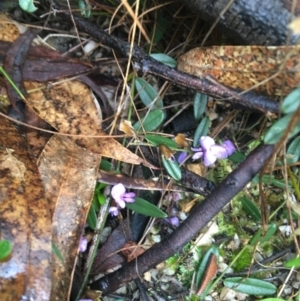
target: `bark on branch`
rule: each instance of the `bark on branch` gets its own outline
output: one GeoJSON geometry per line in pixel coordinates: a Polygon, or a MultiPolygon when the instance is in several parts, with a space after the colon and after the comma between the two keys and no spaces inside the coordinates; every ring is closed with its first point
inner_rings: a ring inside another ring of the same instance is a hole
{"type": "MultiPolygon", "coordinates": [[[[221,84],[217,84],[209,79],[209,77],[203,78],[199,78],[177,70],[160,63],[147,54],[143,49],[137,46],[134,46],[132,52],[132,59],[135,69],[160,77],[179,85],[185,86],[218,99],[225,99],[249,109],[260,111],[264,113],[270,112],[273,113],[278,113],[279,109],[279,103],[267,97],[250,92],[241,94],[242,91],[227,87],[221,84]]],[[[116,37],[105,32],[98,26],[79,16],[73,15],[73,19],[75,22],[77,27],[88,34],[96,40],[109,47],[110,47],[125,57],[129,57],[130,51],[130,44],[116,37]]],[[[71,16],[67,11],[58,13],[72,22],[71,16]]]]}
{"type": "Polygon", "coordinates": [[[199,205],[194,209],[186,220],[168,237],[160,243],[155,245],[134,261],[129,263],[120,269],[102,278],[91,285],[91,289],[101,290],[105,295],[113,292],[124,284],[138,277],[148,270],[154,267],[159,263],[165,260],[182,249],[184,245],[193,239],[207,224],[239,191],[243,189],[246,185],[260,170],[273,151],[274,145],[261,145],[251,152],[244,162],[239,165],[239,167],[226,177],[222,183],[199,205]]]}

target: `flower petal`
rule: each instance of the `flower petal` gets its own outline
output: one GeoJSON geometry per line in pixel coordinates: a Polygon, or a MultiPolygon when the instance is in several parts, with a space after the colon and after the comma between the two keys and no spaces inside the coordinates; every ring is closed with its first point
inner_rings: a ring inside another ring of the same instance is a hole
{"type": "Polygon", "coordinates": [[[132,203],[136,201],[135,200],[134,197],[128,196],[123,196],[122,199],[124,202],[128,202],[132,203]]]}
{"type": "Polygon", "coordinates": [[[200,145],[204,151],[205,150],[211,149],[210,148],[211,146],[215,145],[215,140],[212,138],[208,136],[202,136],[200,139],[200,145]]]}
{"type": "Polygon", "coordinates": [[[180,152],[179,156],[177,158],[177,162],[180,164],[185,161],[186,157],[187,159],[188,153],[186,152],[180,152]]]}
{"type": "Polygon", "coordinates": [[[128,193],[124,193],[123,196],[124,197],[129,198],[133,198],[137,195],[133,192],[126,192],[128,193]]]}
{"type": "Polygon", "coordinates": [[[193,160],[196,160],[202,158],[204,153],[202,152],[199,152],[195,153],[192,157],[193,160]]]}
{"type": "Polygon", "coordinates": [[[217,158],[212,152],[208,151],[206,151],[204,155],[204,157],[203,162],[205,166],[209,166],[213,164],[217,159],[217,158]]]}
{"type": "Polygon", "coordinates": [[[223,142],[222,147],[223,145],[226,149],[228,154],[228,156],[230,156],[236,151],[236,147],[235,146],[230,140],[227,140],[223,142]]]}
{"type": "Polygon", "coordinates": [[[228,157],[228,153],[225,147],[220,145],[213,145],[210,149],[211,153],[217,158],[219,159],[223,159],[228,157]]]}
{"type": "Polygon", "coordinates": [[[88,242],[86,238],[85,237],[81,237],[79,245],[79,251],[81,252],[85,252],[87,248],[88,242]]]}
{"type": "Polygon", "coordinates": [[[123,207],[120,205],[125,202],[122,200],[122,196],[126,191],[126,190],[123,184],[119,183],[119,184],[113,186],[111,191],[111,195],[114,200],[115,200],[120,207],[124,208],[125,207],[125,203],[123,207]]]}
{"type": "Polygon", "coordinates": [[[197,148],[191,147],[191,150],[195,152],[203,152],[203,149],[201,147],[197,148]]]}
{"type": "Polygon", "coordinates": [[[119,207],[111,206],[109,209],[109,214],[110,212],[112,216],[118,216],[119,213],[118,208],[119,207]]]}
{"type": "Polygon", "coordinates": [[[166,218],[165,221],[176,227],[178,227],[180,223],[179,218],[175,216],[174,217],[166,218]]]}

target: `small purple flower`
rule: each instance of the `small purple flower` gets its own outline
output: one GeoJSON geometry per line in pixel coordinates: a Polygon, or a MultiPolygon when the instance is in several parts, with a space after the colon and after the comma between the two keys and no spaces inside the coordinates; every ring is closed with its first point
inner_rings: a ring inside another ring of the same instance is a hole
{"type": "Polygon", "coordinates": [[[88,242],[86,238],[82,236],[80,240],[79,247],[79,251],[81,252],[85,252],[87,249],[88,242]]]}
{"type": "Polygon", "coordinates": [[[233,143],[229,140],[224,141],[221,145],[217,145],[214,140],[214,139],[208,136],[202,136],[200,139],[200,147],[198,148],[192,148],[192,150],[196,152],[193,156],[193,160],[195,160],[203,157],[203,161],[205,166],[207,166],[211,165],[218,159],[224,159],[228,157],[233,154],[236,150],[236,149],[233,143]]]}
{"type": "Polygon", "coordinates": [[[125,208],[125,202],[129,202],[131,203],[135,201],[134,196],[135,198],[135,193],[131,192],[129,192],[127,193],[125,188],[123,184],[119,183],[119,184],[113,186],[112,190],[111,191],[111,195],[112,197],[120,208],[125,208]]]}
{"type": "Polygon", "coordinates": [[[169,223],[175,227],[178,227],[180,223],[179,218],[175,216],[174,217],[166,218],[165,217],[165,221],[169,223]]]}
{"type": "Polygon", "coordinates": [[[183,151],[182,153],[181,151],[177,158],[177,162],[180,164],[185,161],[185,160],[188,156],[188,153],[183,151]]]}
{"type": "Polygon", "coordinates": [[[113,216],[118,216],[119,212],[118,207],[112,206],[109,208],[109,213],[113,216]]]}

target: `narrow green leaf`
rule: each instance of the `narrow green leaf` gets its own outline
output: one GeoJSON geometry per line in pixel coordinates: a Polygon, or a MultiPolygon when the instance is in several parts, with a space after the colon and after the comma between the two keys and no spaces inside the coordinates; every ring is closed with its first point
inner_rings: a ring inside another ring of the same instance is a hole
{"type": "Polygon", "coordinates": [[[153,26],[152,28],[151,37],[153,37],[153,44],[155,44],[159,42],[162,38],[167,28],[168,24],[166,18],[160,16],[160,17],[157,18],[156,26],[153,26]]]}
{"type": "Polygon", "coordinates": [[[280,298],[267,298],[265,299],[259,300],[262,301],[288,301],[280,298]]]}
{"type": "Polygon", "coordinates": [[[219,250],[216,246],[212,246],[206,253],[202,259],[198,269],[197,268],[196,276],[195,285],[196,283],[196,288],[198,288],[200,284],[200,283],[203,278],[205,274],[206,268],[212,254],[216,255],[218,261],[219,257],[219,250]]]}
{"type": "Polygon", "coordinates": [[[145,135],[146,140],[156,146],[160,146],[158,145],[163,144],[167,146],[171,149],[177,149],[178,147],[178,146],[175,141],[171,140],[170,138],[164,137],[160,135],[152,135],[148,134],[150,135],[145,135]]]}
{"type": "Polygon", "coordinates": [[[281,108],[281,109],[284,114],[288,114],[293,113],[297,110],[300,104],[300,89],[299,87],[294,90],[288,95],[285,98],[282,103],[281,108]]]}
{"type": "Polygon", "coordinates": [[[81,14],[88,18],[90,17],[91,13],[91,6],[87,4],[85,0],[78,0],[78,6],[81,12],[81,14]]]}
{"type": "MultiPolygon", "coordinates": [[[[293,114],[289,114],[276,121],[267,132],[264,138],[264,142],[267,144],[274,144],[278,142],[281,138],[284,131],[287,127],[291,119],[292,115],[293,114]]],[[[300,122],[298,122],[295,127],[291,132],[288,137],[291,138],[297,134],[300,130],[300,122]]]]}
{"type": "Polygon", "coordinates": [[[126,202],[126,207],[138,213],[148,216],[159,218],[166,218],[168,215],[156,206],[141,198],[136,197],[135,200],[135,202],[131,203],[126,202]]]}
{"type": "Polygon", "coordinates": [[[106,200],[105,196],[101,193],[99,194],[97,194],[97,198],[100,205],[104,205],[106,201],[106,200]]]}
{"type": "Polygon", "coordinates": [[[229,160],[235,163],[240,163],[245,160],[246,156],[243,152],[237,151],[233,153],[229,158],[229,160]]]}
{"type": "Polygon", "coordinates": [[[258,242],[263,243],[268,241],[274,234],[277,230],[277,228],[276,224],[272,223],[273,224],[269,225],[265,235],[263,237],[263,230],[261,227],[250,241],[249,243],[252,247],[253,246],[258,242]]]}
{"type": "Polygon", "coordinates": [[[193,102],[194,114],[195,119],[198,121],[200,120],[202,116],[205,111],[207,103],[208,97],[206,94],[201,94],[203,93],[196,92],[194,98],[193,102]]]}
{"type": "MultiPolygon", "coordinates": [[[[152,110],[154,111],[150,111],[148,115],[142,120],[143,127],[145,131],[153,131],[159,127],[162,123],[164,119],[165,116],[163,111],[161,110],[152,110]]],[[[140,123],[139,121],[134,124],[134,129],[138,131],[141,127],[140,123]]]]}
{"type": "Polygon", "coordinates": [[[135,79],[135,83],[136,89],[142,102],[144,103],[144,105],[151,108],[151,110],[156,109],[161,109],[163,106],[163,102],[161,98],[159,96],[157,91],[146,81],[142,78],[137,78],[135,79]],[[152,103],[155,99],[155,102],[152,106],[152,103]]]}
{"type": "Polygon", "coordinates": [[[261,221],[261,214],[259,209],[253,201],[245,197],[241,197],[240,200],[242,204],[243,209],[256,221],[261,221]]]}
{"type": "Polygon", "coordinates": [[[23,100],[26,100],[25,96],[24,96],[20,90],[15,84],[12,79],[11,79],[7,73],[2,67],[1,65],[0,68],[0,74],[1,72],[6,79],[16,91],[23,100]]]}
{"type": "Polygon", "coordinates": [[[25,12],[31,13],[35,12],[37,9],[34,5],[33,0],[19,0],[19,4],[22,10],[27,11],[25,12]]]}
{"type": "Polygon", "coordinates": [[[52,243],[52,250],[55,255],[60,259],[62,263],[64,263],[64,259],[60,251],[54,243],[52,243]]]}
{"type": "Polygon", "coordinates": [[[88,214],[87,221],[88,224],[90,228],[94,230],[96,228],[97,222],[97,216],[94,204],[92,203],[88,214]]]}
{"type": "Polygon", "coordinates": [[[287,150],[287,164],[292,164],[298,162],[300,157],[300,136],[298,137],[296,137],[290,144],[287,150]]]}
{"type": "Polygon", "coordinates": [[[106,171],[110,171],[114,169],[114,167],[112,163],[111,163],[107,160],[102,158],[100,165],[100,169],[106,171]]]}
{"type": "Polygon", "coordinates": [[[177,61],[171,57],[165,54],[161,53],[153,53],[149,55],[152,57],[156,60],[170,67],[175,68],[177,64],[177,61]]]}
{"type": "Polygon", "coordinates": [[[177,181],[180,181],[182,176],[180,167],[178,163],[174,160],[174,161],[166,159],[164,155],[162,155],[162,161],[165,168],[168,173],[171,177],[177,181]]]}
{"type": "MultiPolygon", "coordinates": [[[[262,178],[262,182],[265,184],[270,184],[280,188],[286,188],[286,185],[284,179],[280,180],[277,180],[274,176],[264,175],[262,178]]],[[[252,180],[254,183],[258,184],[259,182],[259,176],[255,176],[252,180]]]]}
{"type": "Polygon", "coordinates": [[[299,268],[300,266],[300,257],[296,257],[298,258],[294,258],[290,260],[288,260],[285,264],[285,266],[288,268],[293,268],[291,267],[299,268]]]}
{"type": "Polygon", "coordinates": [[[199,141],[202,136],[207,136],[207,134],[209,129],[210,123],[210,119],[208,117],[204,117],[201,121],[196,130],[194,135],[193,146],[194,147],[198,147],[199,145],[199,141]]]}
{"type": "Polygon", "coordinates": [[[276,286],[268,282],[261,280],[252,278],[248,278],[244,279],[241,277],[236,277],[232,278],[225,279],[223,284],[227,287],[237,291],[251,295],[268,295],[275,294],[276,292],[276,286]]]}
{"type": "Polygon", "coordinates": [[[12,251],[12,246],[9,240],[0,240],[0,262],[3,261],[9,257],[12,251]]]}

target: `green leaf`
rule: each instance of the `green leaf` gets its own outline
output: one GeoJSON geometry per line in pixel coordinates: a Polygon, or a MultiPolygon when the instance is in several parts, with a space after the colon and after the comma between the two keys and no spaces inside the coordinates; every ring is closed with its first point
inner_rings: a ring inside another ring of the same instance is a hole
{"type": "Polygon", "coordinates": [[[298,258],[294,258],[290,260],[289,260],[285,263],[285,267],[290,268],[295,267],[296,269],[300,267],[300,257],[296,257],[298,258]]]}
{"type": "Polygon", "coordinates": [[[207,103],[208,97],[206,94],[201,94],[203,93],[196,92],[194,98],[193,102],[194,114],[195,119],[198,121],[200,120],[202,116],[205,111],[207,103]]]}
{"type": "Polygon", "coordinates": [[[5,240],[0,240],[0,262],[3,261],[9,257],[12,251],[12,246],[9,240],[7,240],[3,239],[5,240]]]}
{"type": "Polygon", "coordinates": [[[177,181],[180,181],[182,176],[180,167],[178,163],[174,160],[166,159],[164,155],[162,155],[162,161],[165,168],[168,173],[171,177],[177,181]]]}
{"type": "Polygon", "coordinates": [[[261,301],[286,301],[286,300],[279,298],[268,298],[260,300],[261,301]]]}
{"type": "Polygon", "coordinates": [[[94,230],[96,228],[97,222],[97,216],[94,204],[92,203],[88,214],[87,221],[88,224],[90,228],[94,230]]]}
{"type": "Polygon", "coordinates": [[[155,44],[159,42],[162,38],[167,28],[168,23],[166,19],[163,17],[158,17],[156,24],[157,25],[152,27],[151,37],[153,37],[153,44],[155,44]]]}
{"type": "Polygon", "coordinates": [[[85,17],[89,18],[91,14],[91,6],[86,4],[85,0],[78,0],[78,6],[81,12],[81,15],[84,15],[85,17]]]}
{"type": "Polygon", "coordinates": [[[178,146],[175,141],[171,140],[170,138],[164,137],[160,135],[152,135],[148,134],[150,135],[145,135],[145,139],[149,142],[156,146],[160,146],[158,145],[163,144],[167,146],[171,149],[177,149],[178,147],[178,146]]]}
{"type": "Polygon", "coordinates": [[[136,89],[142,102],[143,102],[145,106],[150,107],[151,110],[156,109],[161,109],[163,106],[163,102],[158,93],[149,83],[142,78],[137,78],[135,79],[135,83],[136,89]],[[154,105],[153,103],[154,99],[155,101],[154,105]]]}
{"type": "Polygon", "coordinates": [[[243,209],[256,221],[261,221],[261,214],[259,209],[256,205],[256,204],[252,202],[253,201],[245,197],[241,197],[240,200],[242,204],[243,209]]]}
{"type": "Polygon", "coordinates": [[[207,134],[209,129],[210,123],[210,119],[208,117],[204,117],[201,121],[196,130],[194,135],[193,146],[194,147],[198,147],[199,145],[199,141],[202,136],[207,136],[207,134]]]}
{"type": "Polygon", "coordinates": [[[296,137],[290,144],[287,150],[287,164],[292,164],[298,162],[300,157],[300,136],[298,137],[296,137]]]}
{"type": "Polygon", "coordinates": [[[36,11],[38,9],[34,6],[33,1],[34,0],[19,0],[19,4],[21,8],[22,9],[27,12],[30,13],[32,13],[36,11]]]}
{"type": "Polygon", "coordinates": [[[276,224],[272,223],[273,224],[269,225],[267,230],[264,236],[262,236],[263,234],[263,230],[261,227],[250,241],[249,244],[252,246],[259,242],[259,243],[263,243],[268,241],[274,234],[277,230],[277,228],[276,224]]]}
{"type": "MultiPolygon", "coordinates": [[[[284,179],[278,180],[272,175],[271,176],[267,175],[264,175],[262,178],[262,182],[265,184],[271,184],[277,187],[286,189],[286,185],[284,179]]],[[[255,183],[258,184],[259,182],[259,176],[257,175],[251,180],[255,183]]]]}
{"type": "Polygon", "coordinates": [[[60,259],[62,263],[64,263],[64,259],[60,251],[54,243],[52,241],[52,250],[55,255],[60,259]]]}
{"type": "Polygon", "coordinates": [[[138,213],[148,216],[159,218],[166,218],[168,215],[156,206],[141,198],[136,197],[135,200],[135,202],[131,203],[126,202],[126,207],[138,213]]]}
{"type": "MultiPolygon", "coordinates": [[[[289,114],[276,121],[267,132],[264,138],[264,142],[267,144],[274,144],[278,142],[281,138],[285,129],[286,129],[291,119],[292,115],[293,114],[289,114]]],[[[297,134],[300,130],[300,123],[299,121],[289,135],[289,138],[291,138],[297,134]]]]}
{"type": "Polygon", "coordinates": [[[149,55],[152,57],[156,60],[170,67],[175,68],[177,64],[177,61],[171,57],[165,54],[161,53],[153,53],[149,55]]]}
{"type": "Polygon", "coordinates": [[[288,95],[285,98],[282,103],[281,108],[281,109],[284,114],[288,114],[293,113],[297,110],[300,104],[300,89],[299,87],[294,90],[288,95]]]}
{"type": "Polygon", "coordinates": [[[210,257],[212,254],[216,255],[218,261],[219,257],[219,250],[215,245],[208,250],[202,259],[198,269],[197,268],[196,276],[195,285],[196,283],[196,288],[198,288],[205,274],[206,269],[210,259],[210,257]]]}
{"type": "MultiPolygon", "coordinates": [[[[148,115],[142,120],[143,127],[145,131],[153,131],[159,127],[162,123],[164,119],[165,116],[163,111],[161,110],[152,110],[154,111],[150,111],[148,115]]],[[[138,131],[141,127],[140,123],[139,121],[134,124],[134,129],[138,131]]]]}
{"type": "Polygon", "coordinates": [[[97,194],[97,199],[100,205],[104,205],[106,203],[106,199],[104,195],[101,193],[99,194],[97,194]]]}
{"type": "Polygon", "coordinates": [[[233,153],[229,158],[229,160],[233,162],[234,163],[238,163],[236,164],[240,163],[245,160],[246,156],[245,154],[239,151],[237,151],[233,153]]]}
{"type": "Polygon", "coordinates": [[[106,171],[110,171],[114,169],[114,167],[112,163],[107,160],[102,158],[100,165],[100,169],[106,171]]]}
{"type": "Polygon", "coordinates": [[[244,279],[241,277],[235,277],[233,278],[229,278],[225,280],[224,281],[224,285],[227,287],[237,291],[251,295],[268,295],[275,294],[276,292],[276,286],[272,284],[269,282],[257,279],[252,278],[248,278],[244,279]]]}

